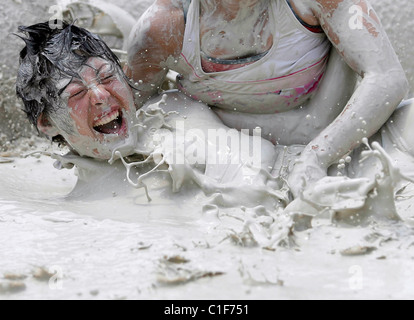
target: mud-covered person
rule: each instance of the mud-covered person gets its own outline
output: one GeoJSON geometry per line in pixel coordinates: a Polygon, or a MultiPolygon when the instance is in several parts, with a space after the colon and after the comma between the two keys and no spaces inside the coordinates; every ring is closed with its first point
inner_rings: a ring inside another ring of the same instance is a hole
{"type": "Polygon", "coordinates": [[[306,146],[289,176],[290,185],[294,195],[298,197],[302,189],[325,176],[329,167],[345,156],[366,137],[370,137],[380,129],[407,94],[408,87],[405,74],[375,11],[367,0],[157,0],[140,19],[131,33],[129,44],[128,76],[141,83],[142,102],[157,92],[169,69],[179,72],[178,85],[182,92],[213,107],[227,126],[239,129],[251,129],[261,126],[264,137],[276,144],[287,145],[299,144],[306,146]],[[357,76],[362,80],[355,87],[357,76]]]}
{"type": "MultiPolygon", "coordinates": [[[[228,153],[234,158],[239,153],[233,148],[228,152],[226,141],[224,146],[212,141],[207,143],[208,129],[224,130],[228,129],[217,116],[205,104],[188,99],[184,94],[176,91],[170,91],[161,97],[156,97],[137,112],[135,97],[139,93],[123,71],[117,57],[99,37],[82,28],[64,23],[61,29],[51,28],[48,22],[19,28],[26,45],[20,53],[20,63],[16,86],[17,93],[24,103],[24,110],[35,127],[47,136],[55,140],[64,141],[78,156],[104,160],[117,159],[116,150],[124,157],[136,154],[150,157],[156,145],[163,145],[153,136],[158,129],[165,129],[169,132],[176,132],[183,139],[184,145],[165,142],[168,155],[189,153],[192,158],[190,165],[197,166],[201,171],[209,160],[205,150],[205,146],[221,148],[226,151],[215,150],[210,153],[215,157],[219,152],[223,158],[228,153]],[[192,155],[194,143],[200,143],[200,160],[192,155]],[[196,128],[200,134],[187,134],[196,128]],[[184,127],[176,128],[178,122],[184,127]]],[[[269,141],[263,141],[258,148],[258,166],[260,159],[267,159],[261,153],[273,157],[274,147],[269,141]]],[[[176,160],[170,158],[168,164],[180,166],[185,160],[176,160]]],[[[217,166],[217,170],[228,170],[227,161],[224,166],[217,166]]],[[[267,168],[273,163],[268,163],[263,167],[267,168]]]]}

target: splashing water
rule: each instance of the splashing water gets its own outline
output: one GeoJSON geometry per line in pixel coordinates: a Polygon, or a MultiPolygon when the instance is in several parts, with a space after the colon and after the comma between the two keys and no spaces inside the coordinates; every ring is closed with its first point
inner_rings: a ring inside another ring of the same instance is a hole
{"type": "MultiPolygon", "coordinates": [[[[362,155],[362,163],[375,173],[348,178],[343,176],[328,177],[304,193],[299,206],[289,203],[288,192],[283,176],[300,149],[276,147],[263,141],[262,167],[247,179],[243,169],[250,169],[247,162],[240,166],[178,164],[174,161],[172,140],[153,138],[158,134],[168,137],[168,132],[180,133],[175,126],[176,121],[185,119],[187,128],[210,128],[221,123],[207,110],[197,106],[188,109],[184,101],[175,101],[174,95],[157,101],[137,114],[139,120],[135,130],[140,133],[138,144],[117,148],[109,164],[71,155],[62,156],[54,152],[48,152],[64,168],[76,167],[77,180],[72,171],[50,172],[51,163],[45,155],[23,159],[14,159],[14,163],[1,163],[2,184],[0,188],[0,242],[9,244],[0,253],[3,264],[0,273],[22,276],[19,285],[7,279],[0,280],[4,298],[24,297],[94,297],[97,291],[99,298],[189,298],[188,292],[177,284],[184,283],[192,289],[191,298],[221,297],[254,298],[282,298],[291,289],[295,297],[304,297],[305,293],[320,297],[382,297],[384,290],[396,297],[406,297],[412,290],[393,287],[396,263],[410,271],[413,237],[410,208],[414,200],[414,189],[410,182],[411,173],[397,169],[411,158],[398,158],[393,144],[385,149],[374,142],[362,155]],[[63,290],[55,291],[33,277],[36,268],[61,267],[63,290]],[[362,290],[348,284],[356,263],[364,274],[362,290]],[[165,263],[165,257],[180,257],[187,261],[182,267],[172,262],[165,263]],[[131,150],[144,156],[131,158],[131,150]],[[357,225],[359,228],[345,228],[337,225],[357,225]],[[332,287],[317,291],[329,282],[332,287]],[[127,285],[123,273],[129,275],[127,285]],[[12,288],[22,289],[15,294],[12,288]],[[375,279],[384,279],[385,285],[375,279]]],[[[400,271],[402,281],[409,283],[413,275],[400,271]]],[[[357,156],[352,155],[353,161],[347,165],[361,166],[357,156]]]]}

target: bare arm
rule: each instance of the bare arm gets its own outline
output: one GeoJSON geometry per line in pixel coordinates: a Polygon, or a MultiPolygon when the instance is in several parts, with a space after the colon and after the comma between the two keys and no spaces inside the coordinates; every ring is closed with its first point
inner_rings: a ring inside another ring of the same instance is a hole
{"type": "Polygon", "coordinates": [[[345,108],[338,118],[315,139],[311,143],[308,148],[316,151],[318,157],[324,165],[328,167],[358,145],[364,137],[369,137],[379,130],[387,120],[407,93],[408,87],[407,81],[403,70],[385,32],[382,27],[372,7],[364,0],[355,5],[353,0],[318,0],[308,2],[312,3],[313,9],[321,24],[331,41],[341,54],[350,67],[362,77],[362,81],[345,108]],[[359,22],[353,19],[360,14],[363,20],[359,22]]]}
{"type": "Polygon", "coordinates": [[[352,0],[304,0],[314,13],[331,41],[350,67],[362,77],[362,81],[352,96],[342,113],[307,146],[293,172],[291,185],[300,184],[300,180],[310,182],[317,180],[327,168],[360,144],[364,137],[369,137],[379,130],[387,120],[407,93],[408,87],[407,81],[403,70],[384,30],[370,4],[365,0],[356,1],[352,0]]]}
{"type": "Polygon", "coordinates": [[[129,77],[139,84],[141,97],[140,102],[143,103],[149,98],[158,92],[159,88],[163,82],[168,71],[167,62],[170,59],[177,60],[181,52],[185,27],[183,13],[180,2],[175,0],[156,0],[154,4],[143,14],[134,27],[129,37],[128,50],[128,64],[126,72],[129,77]]]}

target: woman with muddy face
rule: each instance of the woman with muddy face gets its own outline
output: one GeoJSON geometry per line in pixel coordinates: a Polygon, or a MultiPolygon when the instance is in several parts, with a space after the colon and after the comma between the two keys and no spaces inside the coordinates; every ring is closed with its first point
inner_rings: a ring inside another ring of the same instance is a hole
{"type": "Polygon", "coordinates": [[[51,137],[62,137],[79,155],[102,159],[110,159],[115,148],[123,143],[129,138],[130,130],[134,123],[136,109],[133,97],[132,89],[120,66],[118,59],[101,39],[84,29],[79,28],[73,25],[64,24],[63,29],[50,29],[48,23],[43,23],[27,27],[20,27],[20,31],[28,36],[24,39],[26,46],[21,53],[21,60],[16,87],[18,95],[23,99],[25,111],[32,122],[40,131],[51,137]]]}

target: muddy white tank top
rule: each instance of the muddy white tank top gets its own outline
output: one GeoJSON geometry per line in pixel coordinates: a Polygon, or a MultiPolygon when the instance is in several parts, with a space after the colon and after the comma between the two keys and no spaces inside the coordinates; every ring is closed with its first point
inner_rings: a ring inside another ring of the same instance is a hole
{"type": "Polygon", "coordinates": [[[308,100],[315,91],[324,74],[326,67],[331,44],[324,33],[314,33],[303,26],[295,16],[286,0],[270,0],[270,21],[268,25],[273,31],[273,45],[266,55],[257,61],[237,69],[220,72],[204,72],[201,62],[200,37],[200,0],[192,0],[188,12],[182,52],[178,63],[169,67],[179,73],[178,84],[181,91],[195,99],[216,107],[250,113],[275,113],[289,110],[308,100]]]}

